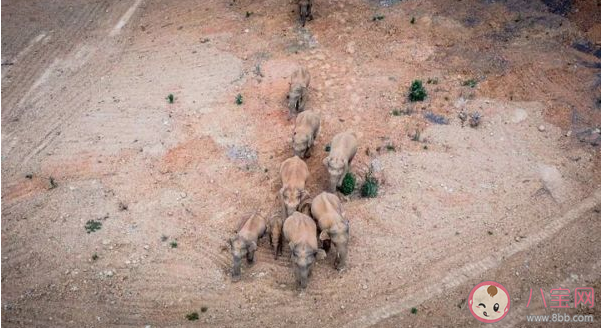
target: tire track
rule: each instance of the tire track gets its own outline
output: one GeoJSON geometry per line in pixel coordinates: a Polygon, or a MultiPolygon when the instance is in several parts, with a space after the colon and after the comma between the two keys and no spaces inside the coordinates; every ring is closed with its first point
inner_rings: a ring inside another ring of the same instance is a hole
{"type": "Polygon", "coordinates": [[[416,292],[411,293],[399,301],[385,305],[367,314],[364,314],[360,319],[349,322],[343,326],[348,327],[362,327],[374,325],[383,320],[401,313],[426,301],[432,297],[441,294],[444,290],[456,287],[501,264],[504,258],[507,258],[519,252],[529,249],[559,232],[562,228],[593,208],[601,203],[601,190],[598,190],[592,195],[574,206],[561,217],[556,219],[545,227],[542,231],[529,238],[522,243],[512,245],[500,251],[494,256],[487,257],[478,262],[473,263],[469,263],[457,270],[452,271],[441,280],[429,281],[424,285],[428,286],[416,292]]]}

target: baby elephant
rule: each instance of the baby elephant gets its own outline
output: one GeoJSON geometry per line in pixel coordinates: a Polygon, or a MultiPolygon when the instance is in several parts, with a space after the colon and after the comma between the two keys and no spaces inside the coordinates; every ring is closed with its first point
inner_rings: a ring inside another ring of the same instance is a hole
{"type": "Polygon", "coordinates": [[[308,110],[299,114],[296,119],[294,132],[292,140],[293,144],[294,154],[302,158],[306,158],[310,157],[310,150],[320,130],[320,116],[312,110],[308,110]]]}
{"type": "Polygon", "coordinates": [[[357,136],[352,132],[345,132],[335,135],[331,143],[331,148],[328,156],[322,161],[329,171],[330,177],[329,190],[334,193],[337,187],[341,186],[344,177],[349,171],[350,165],[357,151],[357,136]]]}
{"type": "Polygon", "coordinates": [[[311,12],[312,2],[311,0],[299,0],[298,2],[299,8],[300,20],[303,27],[304,27],[307,20],[313,20],[313,16],[311,12]]]}
{"type": "Polygon", "coordinates": [[[330,241],[336,246],[337,255],[335,264],[338,270],[342,270],[345,268],[348,248],[349,234],[349,221],[343,218],[342,206],[339,198],[333,193],[323,192],[315,197],[311,206],[311,213],[313,217],[317,222],[321,232],[319,236],[320,240],[324,241],[324,249],[327,253],[329,249],[329,243],[325,241],[330,241]]]}
{"type": "Polygon", "coordinates": [[[281,164],[280,173],[283,187],[280,189],[279,194],[281,201],[284,218],[286,218],[296,211],[302,200],[309,196],[308,195],[304,187],[309,176],[309,171],[306,163],[297,156],[295,156],[286,160],[281,164]]]}
{"type": "Polygon", "coordinates": [[[306,101],[308,97],[308,89],[310,81],[310,76],[308,71],[304,67],[300,67],[293,73],[291,77],[290,88],[288,96],[288,100],[289,114],[290,118],[293,114],[299,113],[303,111],[305,107],[306,101]]]}
{"type": "Polygon", "coordinates": [[[271,219],[269,226],[270,234],[270,240],[272,247],[274,251],[274,259],[277,260],[278,256],[282,254],[282,229],[284,218],[279,215],[274,215],[271,219]]]}
{"type": "Polygon", "coordinates": [[[232,237],[229,241],[233,258],[232,280],[237,281],[240,279],[240,274],[241,260],[243,256],[246,256],[247,261],[250,265],[254,263],[254,254],[257,248],[258,239],[262,237],[266,231],[267,227],[267,222],[260,214],[254,214],[242,221],[235,237],[232,237]]]}
{"type": "Polygon", "coordinates": [[[293,263],[297,281],[301,288],[306,288],[309,276],[311,272],[312,266],[316,260],[325,258],[325,253],[322,249],[318,249],[316,233],[316,225],[312,218],[299,212],[295,212],[285,220],[283,228],[284,235],[289,244],[291,252],[291,259],[293,263]]]}

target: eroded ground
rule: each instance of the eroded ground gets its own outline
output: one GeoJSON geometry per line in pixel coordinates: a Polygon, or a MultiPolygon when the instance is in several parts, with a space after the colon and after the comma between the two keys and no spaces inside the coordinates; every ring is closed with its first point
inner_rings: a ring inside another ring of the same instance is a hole
{"type": "Polygon", "coordinates": [[[299,28],[294,1],[152,1],[148,0],[98,1],[2,1],[2,323],[8,327],[205,326],[235,327],[342,326],[421,327],[480,326],[464,304],[471,288],[483,280],[496,280],[509,289],[513,302],[504,326],[526,327],[525,314],[555,313],[539,304],[526,308],[529,289],[586,286],[601,288],[601,198],[599,160],[601,113],[601,11],[598,1],[362,1],[314,0],[314,20],[299,28]],[[379,197],[365,200],[355,193],[343,203],[352,226],[348,270],[340,274],[332,268],[333,256],[317,264],[306,292],[297,291],[287,254],[274,261],[267,240],[261,240],[255,266],[243,268],[243,280],[232,284],[228,275],[231,261],[226,242],[241,217],[258,209],[266,216],[277,214],[278,165],[292,154],[285,99],[290,73],[298,64],[308,67],[312,75],[309,107],[321,113],[322,127],[313,156],[307,162],[312,173],[308,187],[314,196],[325,187],[324,148],[333,135],[348,128],[360,136],[360,149],[351,169],[361,180],[370,167],[381,183],[379,197]],[[414,78],[423,80],[429,95],[425,102],[409,103],[406,90],[414,78]],[[458,112],[480,112],[483,121],[477,128],[463,127],[458,112]],[[86,234],[87,220],[101,221],[102,229],[86,234]],[[199,321],[189,322],[184,315],[199,311],[199,321]],[[172,105],[164,99],[170,93],[176,97],[172,105]],[[243,105],[234,104],[238,93],[243,96],[243,105]]]}

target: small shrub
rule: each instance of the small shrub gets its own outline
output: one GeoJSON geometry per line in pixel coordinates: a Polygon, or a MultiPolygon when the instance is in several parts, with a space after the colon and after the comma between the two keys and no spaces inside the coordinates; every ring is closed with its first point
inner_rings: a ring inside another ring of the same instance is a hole
{"type": "Polygon", "coordinates": [[[476,79],[470,79],[465,81],[461,84],[464,86],[468,86],[472,88],[476,87],[476,86],[478,82],[476,79]]]}
{"type": "Polygon", "coordinates": [[[193,312],[186,315],[187,320],[191,321],[195,321],[199,319],[199,315],[198,312],[193,312]]]}
{"type": "Polygon", "coordinates": [[[493,235],[493,232],[491,231],[486,232],[489,234],[487,235],[493,235]]]}
{"type": "Polygon", "coordinates": [[[167,241],[168,237],[169,236],[163,235],[161,237],[161,241],[163,242],[167,241]]]}
{"type": "Polygon", "coordinates": [[[33,178],[33,174],[26,174],[25,177],[26,178],[31,180],[33,178]]]}
{"type": "Polygon", "coordinates": [[[386,147],[387,150],[390,151],[396,151],[396,147],[392,144],[387,144],[386,147]]]}
{"type": "Polygon", "coordinates": [[[393,109],[392,114],[394,116],[408,115],[408,116],[412,114],[414,110],[410,109],[403,110],[399,109],[393,109]]]}
{"type": "Polygon", "coordinates": [[[50,184],[49,189],[54,189],[58,187],[58,185],[53,177],[51,177],[53,176],[49,177],[49,182],[50,184]]]}
{"type": "Polygon", "coordinates": [[[371,169],[366,175],[365,181],[364,182],[361,188],[361,193],[362,197],[369,198],[374,198],[377,196],[378,190],[378,183],[377,179],[372,176],[371,169]]]}
{"type": "Polygon", "coordinates": [[[411,24],[415,24],[416,20],[415,17],[412,17],[410,21],[411,24]]]}
{"type": "Polygon", "coordinates": [[[206,306],[202,306],[201,308],[201,312],[204,313],[208,310],[208,307],[206,306]]]}
{"type": "Polygon", "coordinates": [[[412,142],[413,141],[419,142],[420,140],[420,131],[418,130],[416,130],[414,135],[411,138],[412,142]]]}
{"type": "Polygon", "coordinates": [[[166,98],[166,101],[167,99],[168,103],[173,104],[174,102],[174,100],[175,98],[173,94],[169,94],[166,98]]]}
{"type": "Polygon", "coordinates": [[[95,261],[99,259],[99,256],[95,253],[94,253],[91,258],[94,262],[95,261]]]}
{"type": "Polygon", "coordinates": [[[246,18],[248,18],[255,13],[247,11],[246,12],[246,18]]]}
{"type": "Polygon", "coordinates": [[[421,80],[414,80],[411,85],[409,95],[409,100],[412,102],[418,101],[422,101],[427,97],[427,93],[425,89],[421,80]]]}
{"type": "Polygon", "coordinates": [[[479,112],[474,112],[470,114],[470,115],[469,121],[470,127],[475,128],[478,126],[479,126],[481,120],[481,116],[479,112]]]}
{"type": "Polygon", "coordinates": [[[437,78],[430,78],[427,80],[427,84],[433,84],[435,85],[439,83],[437,82],[439,82],[437,78]]]}
{"type": "Polygon", "coordinates": [[[429,121],[433,123],[438,124],[445,125],[449,123],[447,119],[444,116],[436,114],[431,112],[428,112],[424,114],[424,117],[429,121]]]}
{"type": "Polygon", "coordinates": [[[356,179],[352,173],[348,172],[343,179],[342,184],[339,188],[339,189],[344,195],[348,195],[352,193],[354,191],[356,183],[356,179]]]}
{"type": "Polygon", "coordinates": [[[372,21],[379,21],[384,19],[385,17],[384,15],[378,14],[376,15],[374,15],[372,19],[372,21]]]}
{"type": "Polygon", "coordinates": [[[171,241],[170,244],[171,248],[177,248],[178,246],[178,245],[177,241],[173,240],[175,241],[171,241]]]}
{"type": "Polygon", "coordinates": [[[235,99],[235,103],[238,105],[242,105],[243,103],[243,96],[240,94],[238,94],[235,99]]]}
{"type": "Polygon", "coordinates": [[[327,144],[324,149],[326,152],[330,152],[331,148],[331,145],[329,144],[327,144]]]}
{"type": "Polygon", "coordinates": [[[413,314],[417,314],[418,311],[417,308],[413,307],[411,309],[411,313],[413,314]]]}
{"type": "Polygon", "coordinates": [[[88,220],[85,225],[85,229],[88,234],[92,232],[94,232],[101,229],[102,225],[102,223],[98,221],[94,220],[88,220]]]}

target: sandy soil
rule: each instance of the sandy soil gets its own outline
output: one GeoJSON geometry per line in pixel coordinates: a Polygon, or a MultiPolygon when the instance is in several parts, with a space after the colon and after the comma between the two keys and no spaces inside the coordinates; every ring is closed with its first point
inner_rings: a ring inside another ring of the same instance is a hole
{"type": "MultiPolygon", "coordinates": [[[[592,286],[601,294],[601,182],[599,149],[601,117],[601,8],[598,1],[456,1],[430,0],[416,1],[314,0],[314,20],[299,28],[294,0],[237,1],[68,0],[62,1],[2,1],[2,324],[8,327],[154,327],[183,326],[420,327],[483,326],[470,315],[464,303],[472,287],[484,280],[497,280],[509,290],[514,303],[503,325],[511,327],[534,326],[525,322],[527,314],[556,313],[540,304],[526,308],[529,289],[592,286]],[[293,123],[287,120],[285,98],[290,73],[298,65],[307,66],[312,76],[308,107],[321,113],[322,127],[313,156],[307,161],[310,169],[309,190],[314,195],[326,187],[325,146],[336,133],[350,128],[360,136],[360,148],[351,170],[362,180],[370,166],[381,183],[378,198],[364,199],[354,193],[343,203],[351,225],[348,270],[339,274],[333,267],[333,255],[316,265],[307,290],[297,291],[287,250],[276,262],[266,239],[260,241],[256,265],[243,268],[243,280],[232,284],[228,275],[231,263],[227,242],[242,215],[258,210],[265,216],[277,215],[278,167],[292,152],[290,140],[293,123]],[[424,102],[408,102],[407,89],[414,78],[423,80],[429,95],[424,102]],[[484,117],[478,128],[463,127],[457,113],[478,111],[484,117]],[[86,234],[85,224],[91,219],[102,222],[101,230],[86,234]],[[199,311],[199,321],[187,321],[185,314],[199,311]],[[176,97],[172,105],[164,99],[170,92],[176,97]],[[243,105],[234,104],[237,94],[243,95],[243,105]],[[390,115],[396,109],[411,113],[398,116],[390,115]],[[478,82],[474,87],[463,85],[469,78],[478,82]],[[433,123],[432,116],[448,124],[433,123]]],[[[565,313],[582,313],[573,308],[565,313]]]]}

